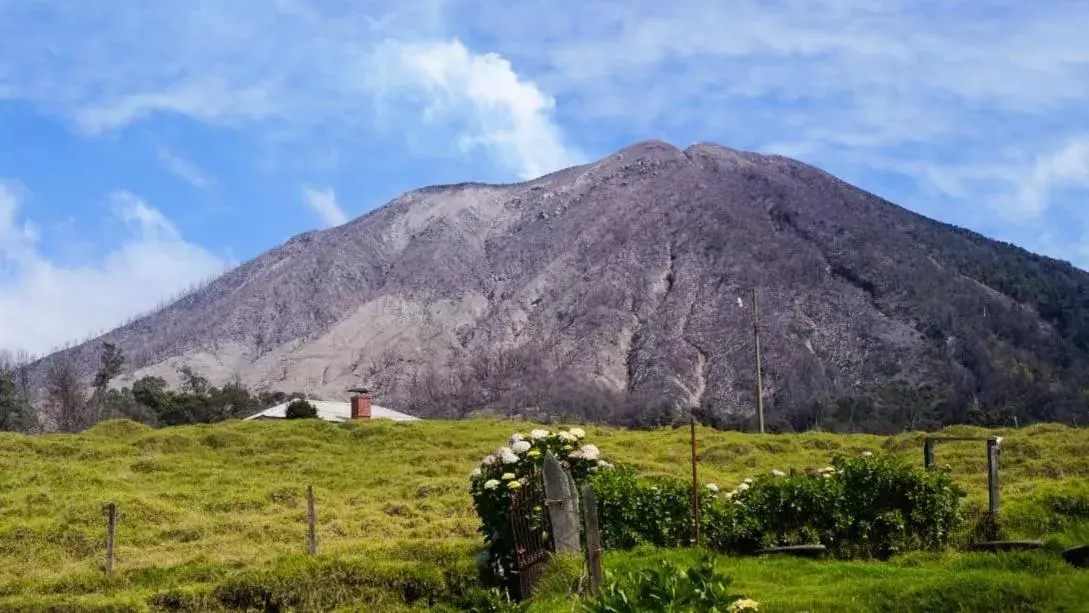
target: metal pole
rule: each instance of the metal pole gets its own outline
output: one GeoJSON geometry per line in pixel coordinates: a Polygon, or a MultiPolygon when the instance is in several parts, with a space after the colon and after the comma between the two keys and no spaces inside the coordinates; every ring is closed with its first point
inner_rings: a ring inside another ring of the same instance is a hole
{"type": "Polygon", "coordinates": [[[757,290],[753,286],[752,293],[752,313],[754,340],[755,358],[756,394],[757,410],[759,422],[759,432],[763,434],[765,431],[765,426],[763,400],[762,375],[759,330],[759,321],[757,301],[757,290]]]}

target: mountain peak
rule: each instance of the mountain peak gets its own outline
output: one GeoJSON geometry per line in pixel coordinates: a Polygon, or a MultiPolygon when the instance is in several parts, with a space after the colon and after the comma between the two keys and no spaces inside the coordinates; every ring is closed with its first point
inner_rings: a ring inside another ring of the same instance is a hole
{"type": "Polygon", "coordinates": [[[415,190],[335,230],[298,237],[289,246],[246,263],[185,300],[35,366],[42,375],[54,359],[72,359],[88,378],[97,367],[100,340],[118,343],[130,360],[128,377],[154,375],[176,382],[176,368],[185,364],[217,384],[237,377],[251,387],[334,395],[364,379],[390,407],[411,406],[425,416],[484,402],[517,412],[533,403],[563,411],[575,406],[614,406],[588,418],[617,421],[618,406],[667,406],[678,412],[697,407],[721,422],[746,419],[754,405],[747,292],[759,288],[769,414],[789,424],[810,424],[840,407],[886,406],[890,398],[914,398],[915,405],[1007,410],[1014,395],[1048,407],[1046,419],[1063,419],[1083,409],[1081,389],[1089,387],[1088,275],[934,222],[845,184],[824,172],[799,172],[800,164],[702,141],[682,150],[662,140],[634,143],[594,163],[511,185],[464,184],[415,190]],[[454,403],[439,396],[472,392],[454,403]],[[1008,368],[1009,355],[1017,355],[1018,369],[1008,368]],[[751,165],[757,172],[723,172],[751,165]]]}

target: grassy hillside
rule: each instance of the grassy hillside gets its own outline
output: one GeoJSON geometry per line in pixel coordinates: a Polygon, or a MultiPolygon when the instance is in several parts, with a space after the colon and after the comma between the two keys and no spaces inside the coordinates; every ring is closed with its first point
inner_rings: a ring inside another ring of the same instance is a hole
{"type": "MultiPolygon", "coordinates": [[[[83,608],[128,602],[138,611],[156,594],[168,592],[177,600],[255,573],[311,572],[313,564],[298,556],[306,551],[304,486],[313,484],[317,501],[319,552],[330,555],[322,564],[352,559],[370,568],[368,576],[396,576],[413,563],[469,566],[478,538],[466,477],[480,457],[501,445],[514,430],[528,431],[532,425],[490,421],[336,424],[307,420],[292,422],[239,422],[155,430],[129,422],[106,422],[81,435],[20,436],[0,433],[0,611],[63,600],[83,608]],[[119,505],[118,571],[112,579],[103,577],[104,504],[110,500],[119,505]]],[[[995,432],[1006,437],[1000,459],[1004,518],[1012,536],[1045,537],[1056,547],[1089,541],[1089,432],[1051,424],[995,432]]],[[[757,435],[699,430],[702,478],[727,485],[759,472],[825,466],[834,454],[890,451],[922,462],[921,434],[890,437],[821,434],[757,435]]],[[[610,460],[633,463],[647,473],[688,474],[688,429],[635,432],[588,426],[588,436],[610,460]]],[[[984,443],[948,443],[938,447],[938,463],[950,465],[957,480],[969,490],[967,505],[982,506],[987,502],[984,443]]],[[[954,428],[949,431],[985,433],[976,429],[954,428]]]]}

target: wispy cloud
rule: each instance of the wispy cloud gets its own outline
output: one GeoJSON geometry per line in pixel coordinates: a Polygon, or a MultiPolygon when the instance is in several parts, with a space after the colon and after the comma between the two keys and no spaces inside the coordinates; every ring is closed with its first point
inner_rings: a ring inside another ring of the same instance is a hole
{"type": "Polygon", "coordinates": [[[157,155],[159,160],[168,171],[199,189],[208,189],[215,185],[215,179],[210,174],[194,164],[180,156],[168,148],[160,145],[157,149],[157,155]]]}
{"type": "Polygon", "coordinates": [[[317,189],[307,186],[303,186],[302,191],[304,199],[311,208],[319,217],[327,228],[341,225],[347,222],[348,218],[337,201],[335,192],[331,189],[317,189]]]}
{"type": "Polygon", "coordinates": [[[0,321],[19,324],[0,326],[0,349],[23,349],[33,352],[44,352],[70,341],[103,331],[134,315],[144,312],[183,289],[224,270],[227,263],[212,253],[183,239],[173,224],[162,213],[130,192],[122,191],[110,195],[111,210],[128,230],[103,258],[74,265],[62,265],[50,260],[39,247],[39,231],[19,213],[30,191],[13,181],[0,181],[0,273],[0,317],[0,321]]]}
{"type": "Polygon", "coordinates": [[[945,2],[937,0],[697,0],[582,3],[571,0],[482,3],[465,0],[382,0],[362,6],[289,0],[170,0],[134,5],[92,1],[48,4],[11,0],[0,3],[0,97],[25,101],[63,117],[88,135],[118,130],[167,115],[262,136],[271,133],[323,152],[339,147],[347,160],[358,143],[392,135],[408,150],[459,155],[480,152],[512,176],[525,178],[606,153],[634,140],[658,136],[683,145],[700,140],[797,155],[896,200],[956,222],[980,218],[987,233],[1022,240],[1063,257],[1081,257],[1069,246],[1089,234],[1089,208],[1075,206],[1089,196],[1082,176],[1085,153],[1076,143],[1089,131],[1089,4],[1082,2],[945,2]]]}

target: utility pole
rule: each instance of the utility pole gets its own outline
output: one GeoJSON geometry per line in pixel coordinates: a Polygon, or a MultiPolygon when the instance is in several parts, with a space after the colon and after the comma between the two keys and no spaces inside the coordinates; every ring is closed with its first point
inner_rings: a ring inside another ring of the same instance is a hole
{"type": "Polygon", "coordinates": [[[759,332],[759,321],[757,301],[757,291],[755,285],[752,290],[752,312],[755,358],[756,395],[757,409],[759,424],[759,430],[762,435],[765,431],[764,409],[763,405],[761,359],[759,332]]]}

